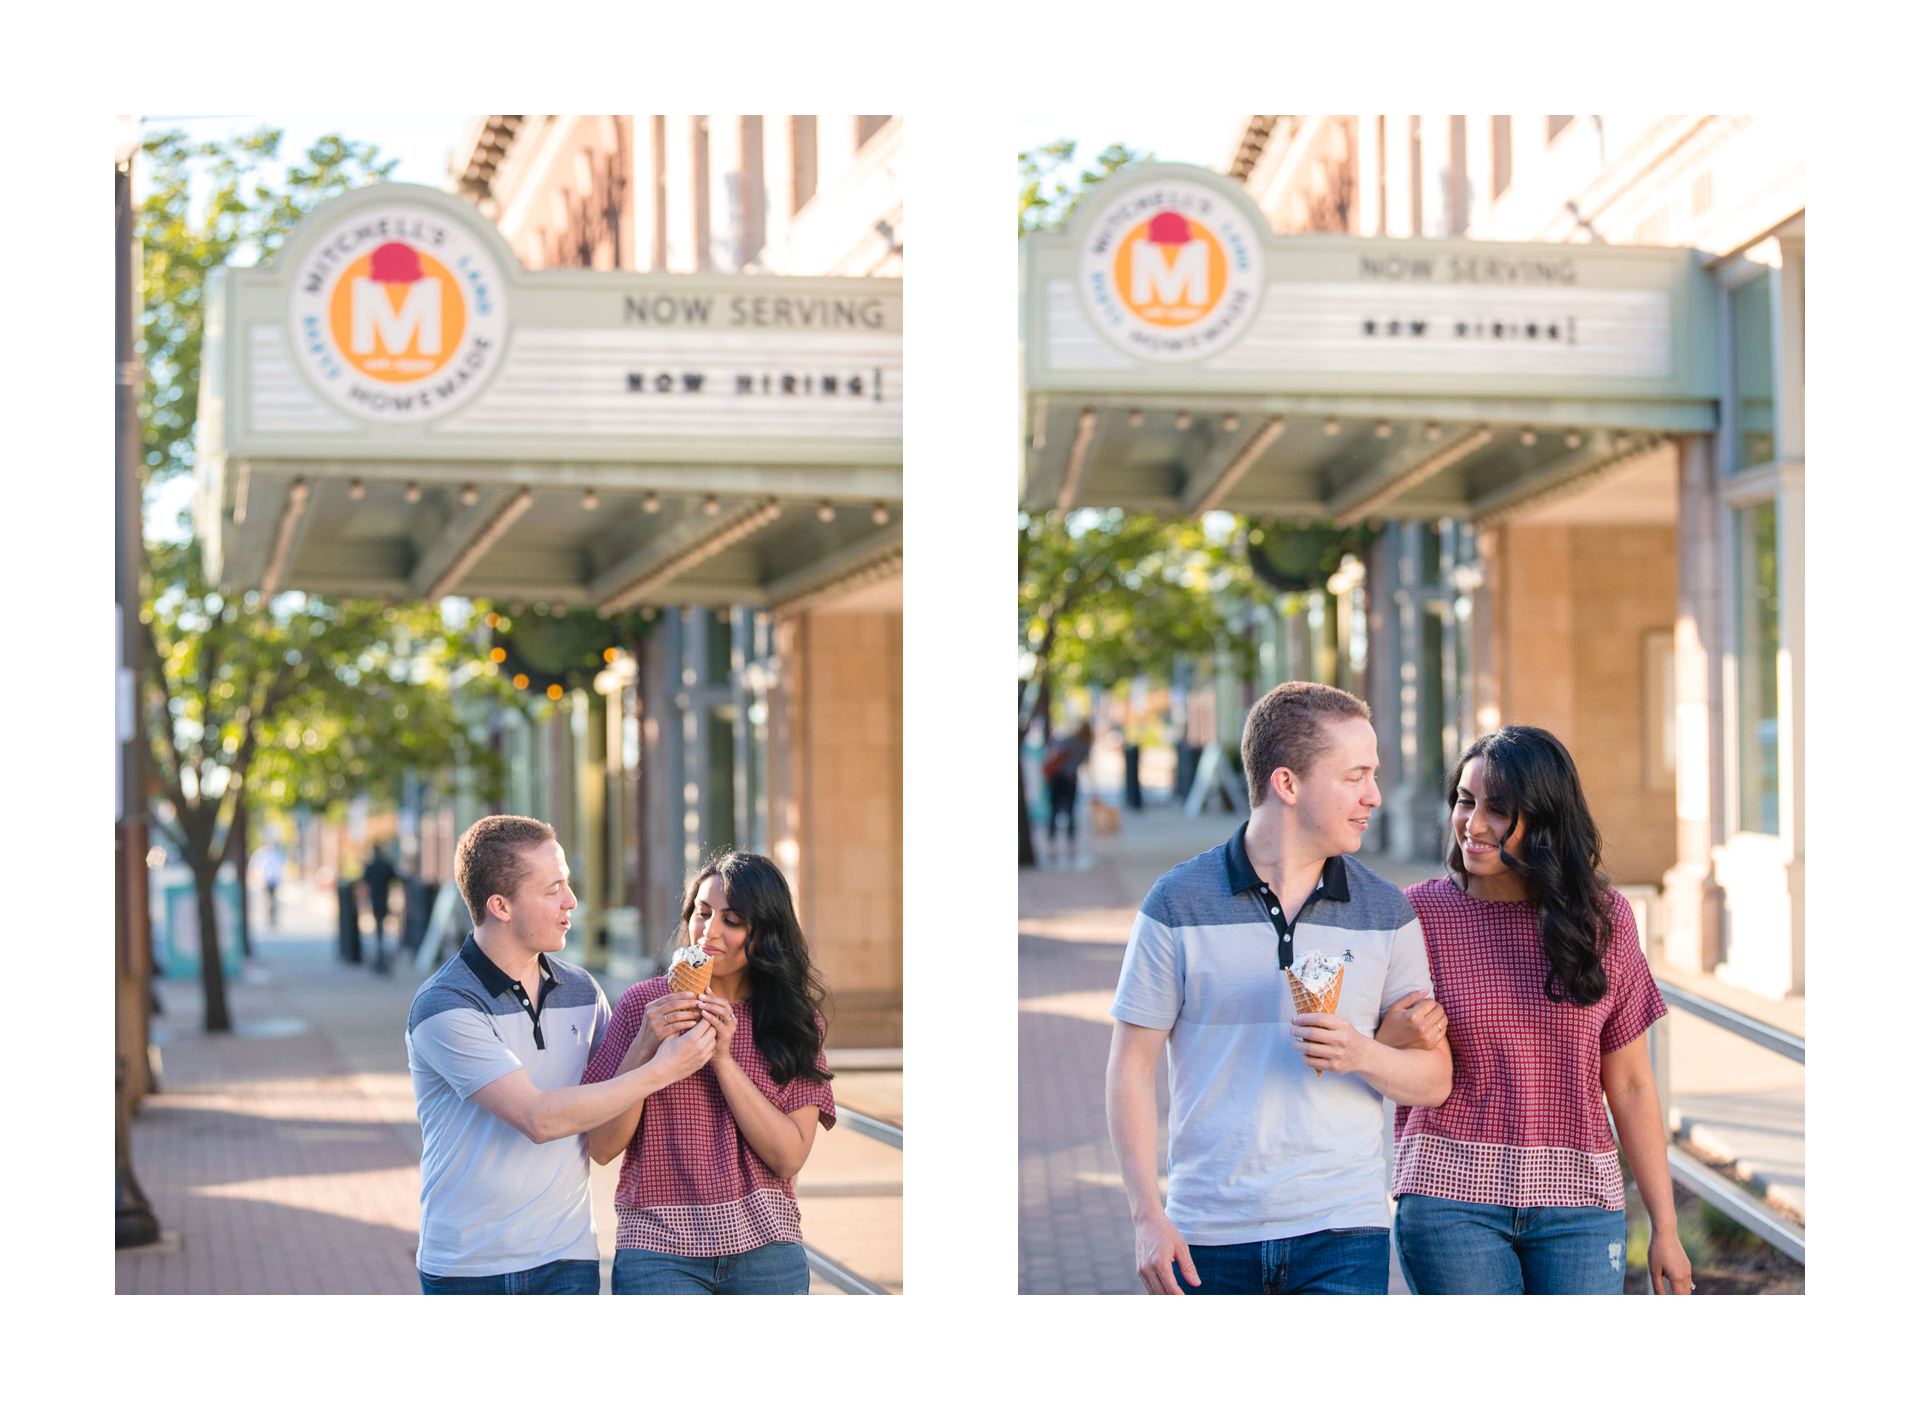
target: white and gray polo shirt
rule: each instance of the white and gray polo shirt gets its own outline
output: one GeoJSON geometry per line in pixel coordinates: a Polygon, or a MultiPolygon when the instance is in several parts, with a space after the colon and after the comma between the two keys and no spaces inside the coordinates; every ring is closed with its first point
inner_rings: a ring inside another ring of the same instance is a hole
{"type": "Polygon", "coordinates": [[[1400,889],[1346,856],[1327,860],[1318,887],[1289,924],[1246,857],[1244,823],[1229,841],[1172,869],[1156,882],[1134,920],[1111,1015],[1130,1024],[1169,1032],[1170,1131],[1168,1217],[1188,1243],[1222,1245],[1292,1237],[1327,1229],[1388,1226],[1382,1098],[1357,1075],[1314,1074],[1292,1043],[1293,1000],[1281,964],[1317,948],[1346,965],[1337,1012],[1369,1036],[1393,1001],[1431,985],[1425,949],[1415,910],[1400,889]]]}
{"type": "Polygon", "coordinates": [[[587,971],[547,955],[539,956],[542,976],[537,1004],[530,1005],[523,989],[487,957],[470,933],[462,948],[418,990],[409,1012],[406,1045],[423,1138],[419,1269],[435,1276],[486,1276],[526,1270],[560,1259],[599,1259],[588,1184],[589,1162],[584,1134],[538,1145],[471,1099],[476,1091],[518,1068],[542,1091],[579,1085],[589,1057],[607,1031],[611,1009],[598,983],[587,971]]]}

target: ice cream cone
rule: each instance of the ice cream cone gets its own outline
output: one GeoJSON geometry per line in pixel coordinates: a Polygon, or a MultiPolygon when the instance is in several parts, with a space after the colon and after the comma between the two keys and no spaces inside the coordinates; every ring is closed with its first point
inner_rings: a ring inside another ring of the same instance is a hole
{"type": "Polygon", "coordinates": [[[710,985],[713,972],[712,963],[695,967],[682,961],[673,965],[669,974],[669,987],[671,992],[691,994],[697,996],[705,993],[710,985]]]}
{"type": "MultiPolygon", "coordinates": [[[[1286,974],[1292,993],[1297,1013],[1335,1013],[1344,979],[1344,967],[1342,967],[1331,984],[1323,993],[1316,995],[1307,989],[1289,969],[1286,974]]],[[[1315,1077],[1324,1077],[1324,1070],[1315,1069],[1315,1077]]]]}

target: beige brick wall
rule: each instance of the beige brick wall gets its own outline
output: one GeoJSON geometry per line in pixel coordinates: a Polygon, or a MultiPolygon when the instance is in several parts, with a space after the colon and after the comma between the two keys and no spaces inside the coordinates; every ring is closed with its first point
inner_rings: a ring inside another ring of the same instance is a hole
{"type": "Polygon", "coordinates": [[[830,1040],[836,1046],[897,1046],[902,978],[902,623],[898,612],[807,612],[780,625],[783,688],[777,706],[789,744],[787,771],[771,800],[775,854],[794,882],[803,927],[836,1002],[837,1024],[830,1040]]]}
{"type": "Polygon", "coordinates": [[[1568,744],[1602,833],[1604,863],[1617,883],[1656,883],[1676,858],[1674,789],[1646,787],[1643,729],[1644,670],[1643,641],[1647,632],[1672,630],[1676,597],[1675,538],[1669,527],[1513,525],[1503,532],[1504,573],[1497,621],[1505,640],[1501,711],[1504,721],[1546,727],[1568,744]]]}

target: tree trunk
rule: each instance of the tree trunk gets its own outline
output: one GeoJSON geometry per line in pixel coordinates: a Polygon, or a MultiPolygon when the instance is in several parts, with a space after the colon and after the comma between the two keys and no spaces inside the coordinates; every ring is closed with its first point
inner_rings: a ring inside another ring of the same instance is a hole
{"type": "Polygon", "coordinates": [[[1017,787],[1019,808],[1018,839],[1018,865],[1022,868],[1030,868],[1036,865],[1031,819],[1025,785],[1024,762],[1020,755],[1024,748],[1024,735],[1020,747],[1016,752],[1019,778],[1017,787]]]}
{"type": "Polygon", "coordinates": [[[254,956],[250,941],[250,908],[248,884],[250,845],[248,802],[243,786],[236,808],[229,841],[228,854],[234,863],[239,881],[241,903],[238,914],[238,937],[243,958],[250,959],[254,956]]]}
{"type": "Polygon", "coordinates": [[[215,891],[218,869],[216,864],[203,869],[195,866],[194,872],[200,939],[200,962],[205,1014],[204,1031],[210,1034],[232,1032],[232,1025],[227,1002],[225,978],[221,964],[215,902],[215,891]]]}

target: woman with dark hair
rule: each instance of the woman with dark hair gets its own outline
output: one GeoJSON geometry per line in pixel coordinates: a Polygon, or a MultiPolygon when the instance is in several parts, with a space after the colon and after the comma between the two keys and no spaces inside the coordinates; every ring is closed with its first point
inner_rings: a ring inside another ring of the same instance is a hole
{"type": "Polygon", "coordinates": [[[598,1164],[625,1153],[615,1199],[618,1218],[613,1293],[806,1294],[810,1282],[792,1181],[809,1156],[817,1127],[835,1125],[836,1111],[824,1055],[824,987],[810,959],[785,878],[771,861],[757,854],[728,852],[707,863],[685,888],[679,940],[707,954],[711,987],[699,994],[674,992],[666,976],[630,986],[617,1005],[605,1041],[590,1060],[582,1082],[602,1081],[645,1063],[662,1042],[703,1022],[714,1027],[717,1043],[710,1063],[588,1134],[588,1150],[598,1164]]]}
{"type": "Polygon", "coordinates": [[[1452,1093],[1441,1106],[1396,1110],[1395,1232],[1403,1274],[1414,1293],[1621,1293],[1627,1231],[1621,1173],[1608,1111],[1653,1227],[1647,1259],[1655,1293],[1691,1293],[1691,1266],[1677,1236],[1664,1117],[1654,1088],[1646,1031],[1666,1011],[1639,944],[1631,909],[1601,871],[1600,839],[1571,757],[1560,741],[1543,729],[1512,725],[1474,741],[1451,773],[1446,875],[1408,889],[1424,933],[1437,1002],[1407,999],[1383,1020],[1378,1038],[1394,1046],[1451,1044],[1454,1068],[1452,1093]]]}

